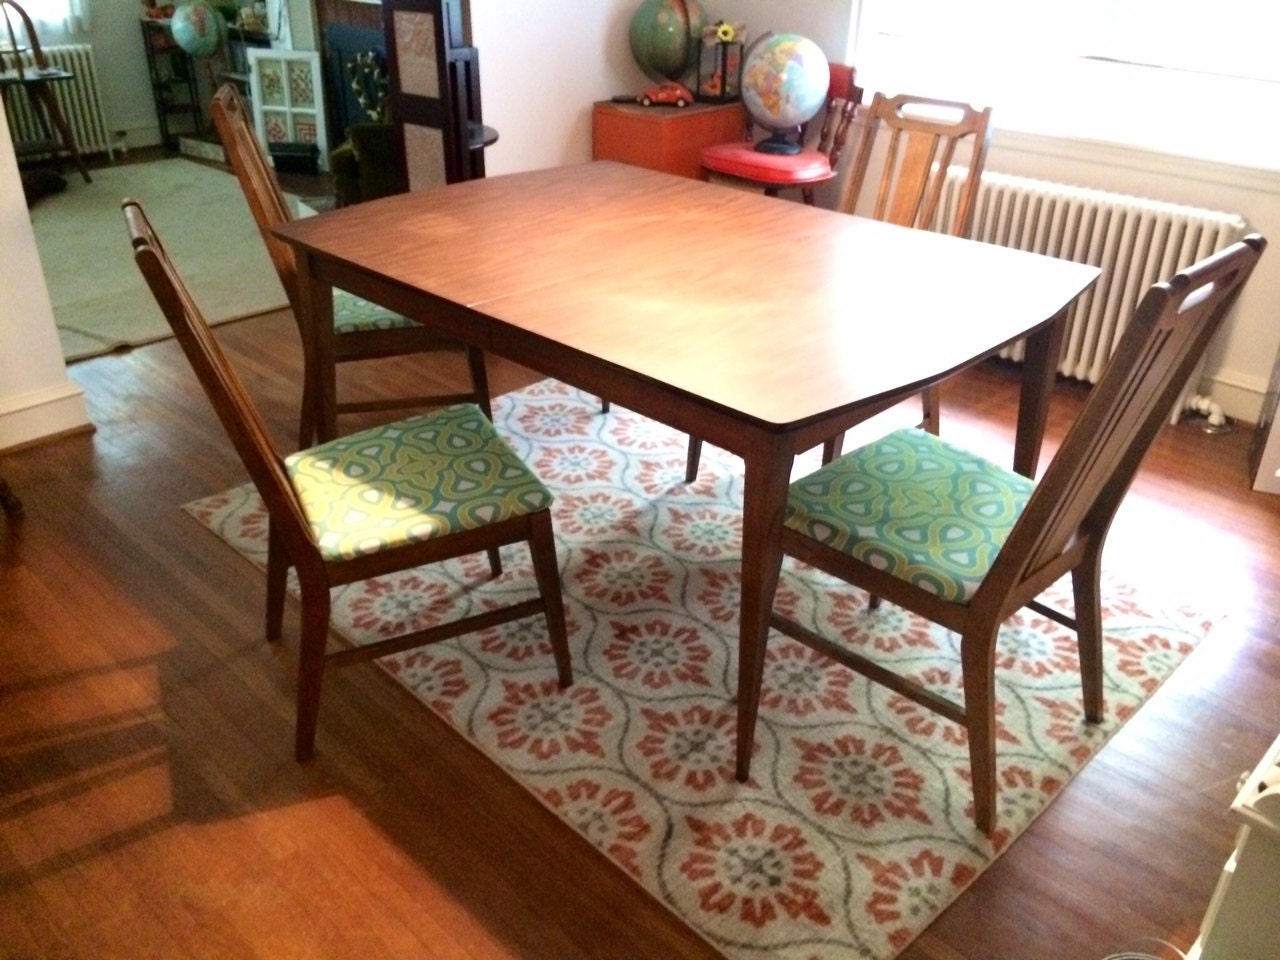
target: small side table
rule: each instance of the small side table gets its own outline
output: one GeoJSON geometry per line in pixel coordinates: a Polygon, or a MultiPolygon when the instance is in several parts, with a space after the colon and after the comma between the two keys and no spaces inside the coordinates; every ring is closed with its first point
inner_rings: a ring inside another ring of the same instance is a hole
{"type": "Polygon", "coordinates": [[[616,160],[651,169],[696,179],[706,179],[700,164],[701,150],[709,145],[741,139],[745,136],[746,115],[741,102],[725,104],[692,104],[686,107],[662,106],[645,107],[637,103],[621,103],[606,101],[593,104],[593,159],[616,160]]]}

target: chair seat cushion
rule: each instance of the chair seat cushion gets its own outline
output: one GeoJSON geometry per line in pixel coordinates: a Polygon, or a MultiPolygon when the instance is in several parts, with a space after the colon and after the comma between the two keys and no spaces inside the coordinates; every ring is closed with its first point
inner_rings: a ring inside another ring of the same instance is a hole
{"type": "Polygon", "coordinates": [[[504,441],[476,405],[464,403],[342,437],[291,455],[284,462],[321,555],[327,560],[343,560],[467,529],[473,529],[548,508],[553,496],[504,441]]]}
{"type": "Polygon", "coordinates": [[[333,312],[335,333],[341,334],[372,330],[394,329],[418,326],[415,322],[378,305],[335,287],[333,291],[333,312]]]}
{"type": "Polygon", "coordinates": [[[786,526],[952,602],[968,603],[987,574],[1034,488],[1034,482],[919,429],[902,429],[845,455],[790,486],[786,526]]]}
{"type": "Polygon", "coordinates": [[[814,149],[804,149],[799,154],[789,155],[773,154],[757,151],[750,141],[713,145],[702,150],[701,161],[703,168],[722,174],[780,186],[817,183],[832,178],[832,170],[827,156],[814,149]]]}

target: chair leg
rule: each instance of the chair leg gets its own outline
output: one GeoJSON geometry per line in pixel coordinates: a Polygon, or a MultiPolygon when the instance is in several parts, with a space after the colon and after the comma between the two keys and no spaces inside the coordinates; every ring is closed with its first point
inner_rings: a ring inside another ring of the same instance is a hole
{"type": "Polygon", "coordinates": [[[940,392],[938,387],[934,385],[926,388],[921,392],[922,408],[922,418],[921,427],[936,437],[940,434],[940,392]]]}
{"type": "Polygon", "coordinates": [[[802,189],[802,195],[803,201],[806,205],[813,206],[815,205],[815,197],[814,190],[811,188],[807,187],[802,189]]]}
{"type": "Polygon", "coordinates": [[[266,637],[269,642],[278,642],[281,637],[289,560],[275,525],[269,522],[268,533],[267,588],[266,617],[266,637]]]}
{"type": "Polygon", "coordinates": [[[996,705],[993,655],[999,624],[980,634],[966,633],[961,639],[961,651],[966,722],[969,745],[976,826],[986,835],[992,834],[995,823],[997,785],[996,748],[996,705]]]}
{"type": "Polygon", "coordinates": [[[467,346],[467,360],[473,391],[476,396],[476,402],[487,418],[492,422],[492,412],[489,385],[487,375],[486,357],[484,351],[475,347],[467,346]]]}
{"type": "Polygon", "coordinates": [[[829,463],[840,456],[845,434],[843,431],[824,442],[823,448],[822,461],[824,465],[829,463]]]}
{"type": "Polygon", "coordinates": [[[23,513],[23,504],[5,479],[0,478],[0,509],[6,515],[15,518],[23,513]]]}
{"type": "Polygon", "coordinates": [[[1090,556],[1072,572],[1076,625],[1085,718],[1088,722],[1097,723],[1103,719],[1104,709],[1103,686],[1103,636],[1101,616],[1101,591],[1100,584],[1101,550],[1091,552],[1090,556]]]}
{"type": "Polygon", "coordinates": [[[561,582],[552,525],[549,511],[544,510],[531,516],[530,548],[536,578],[545,606],[545,616],[556,663],[561,688],[571,686],[573,679],[570,654],[567,639],[567,629],[563,605],[561,582]]]}
{"type": "Polygon", "coordinates": [[[601,397],[600,404],[600,412],[606,414],[610,412],[610,400],[601,397]]]}
{"type": "Polygon", "coordinates": [[[304,351],[303,388],[302,392],[299,427],[298,450],[310,448],[317,440],[319,423],[317,415],[319,387],[319,377],[315,362],[308,349],[304,351]]]}
{"type": "Polygon", "coordinates": [[[49,84],[39,83],[28,87],[34,107],[38,102],[37,115],[49,139],[58,142],[63,150],[70,154],[78,170],[87,184],[92,182],[89,172],[76,146],[73,135],[49,84]],[[56,138],[50,128],[51,123],[57,134],[56,138]]]}
{"type": "Polygon", "coordinates": [[[490,568],[491,578],[496,579],[502,574],[502,563],[500,553],[500,548],[495,546],[487,548],[486,552],[490,568]]]}
{"type": "Polygon", "coordinates": [[[686,464],[685,483],[690,484],[696,481],[699,470],[701,452],[703,443],[700,438],[690,435],[688,442],[688,448],[686,464]]]}
{"type": "Polygon", "coordinates": [[[295,757],[298,762],[306,762],[314,757],[317,726],[330,616],[330,601],[328,583],[322,579],[309,584],[305,575],[302,585],[302,625],[300,642],[295,735],[295,757]]]}

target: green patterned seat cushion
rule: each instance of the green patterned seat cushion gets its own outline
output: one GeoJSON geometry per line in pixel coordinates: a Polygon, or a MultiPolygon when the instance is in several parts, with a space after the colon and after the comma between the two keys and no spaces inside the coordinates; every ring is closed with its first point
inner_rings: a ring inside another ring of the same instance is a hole
{"type": "Polygon", "coordinates": [[[328,560],[348,559],[404,544],[476,528],[547,508],[553,497],[500,436],[477,406],[464,403],[336,439],[289,456],[284,463],[322,556],[328,560]]]}
{"type": "Polygon", "coordinates": [[[1035,487],[1033,482],[921,430],[913,428],[898,431],[847,454],[790,486],[786,526],[952,602],[967,603],[983,580],[1035,487]]]}
{"type": "Polygon", "coordinates": [[[393,329],[417,326],[411,320],[348,292],[335,288],[333,292],[333,312],[335,332],[339,334],[373,330],[393,329]]]}

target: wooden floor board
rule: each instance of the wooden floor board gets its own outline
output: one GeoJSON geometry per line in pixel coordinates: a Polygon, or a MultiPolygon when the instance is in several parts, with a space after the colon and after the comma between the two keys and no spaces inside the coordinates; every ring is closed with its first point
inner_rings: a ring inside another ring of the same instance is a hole
{"type": "MultiPolygon", "coordinates": [[[[582,839],[373,665],[360,666],[326,677],[317,762],[301,766],[291,760],[296,609],[291,603],[282,645],[263,642],[263,576],[180,512],[180,504],[243,482],[245,476],[174,343],[165,342],[72,365],[98,430],[3,455],[0,470],[27,504],[25,519],[0,533],[0,958],[152,957],[509,958],[711,958],[717,954],[582,839]]],[[[1095,960],[1147,936],[1189,946],[1233,841],[1235,826],[1226,810],[1237,780],[1280,731],[1280,500],[1249,491],[1246,430],[1215,437],[1184,424],[1164,431],[1114,527],[1105,566],[1141,589],[1162,590],[1215,618],[1208,640],[1013,847],[904,953],[906,960],[1095,960]]],[[[278,314],[218,328],[282,448],[294,435],[301,356],[292,319],[278,314]]],[[[965,374],[945,389],[943,433],[1006,451],[1011,444],[1016,382],[998,363],[965,374]]],[[[401,389],[426,378],[443,387],[462,373],[399,361],[349,373],[353,389],[401,389]]],[[[1056,444],[1086,391],[1063,383],[1050,418],[1049,450],[1056,444]]],[[[495,393],[533,380],[529,371],[498,361],[490,369],[495,393]]]]}

